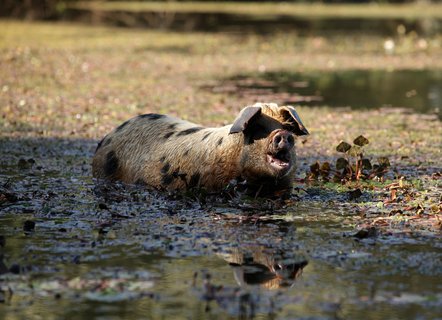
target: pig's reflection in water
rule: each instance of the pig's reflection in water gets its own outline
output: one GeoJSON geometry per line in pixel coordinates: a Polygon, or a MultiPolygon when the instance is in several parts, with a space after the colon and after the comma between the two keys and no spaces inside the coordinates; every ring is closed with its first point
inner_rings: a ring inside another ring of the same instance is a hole
{"type": "Polygon", "coordinates": [[[223,255],[223,258],[232,266],[235,279],[238,284],[242,287],[250,285],[258,285],[270,289],[275,289],[292,286],[295,281],[302,273],[303,269],[307,266],[308,262],[300,257],[287,257],[282,253],[269,252],[260,246],[249,250],[233,249],[233,253],[223,255]]]}

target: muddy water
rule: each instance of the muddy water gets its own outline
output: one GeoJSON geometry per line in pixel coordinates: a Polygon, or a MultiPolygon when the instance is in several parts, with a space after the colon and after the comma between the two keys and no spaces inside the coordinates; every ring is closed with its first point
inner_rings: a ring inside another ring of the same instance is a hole
{"type": "Polygon", "coordinates": [[[353,212],[340,208],[338,204],[323,203],[308,197],[286,208],[273,210],[273,216],[257,219],[257,215],[267,212],[268,204],[238,208],[222,201],[206,204],[187,198],[154,194],[138,188],[95,186],[87,176],[73,179],[61,169],[57,174],[37,170],[26,174],[16,172],[8,183],[18,199],[2,204],[0,216],[0,318],[5,319],[222,319],[232,318],[325,319],[433,319],[439,317],[442,304],[442,247],[440,239],[430,236],[371,235],[363,239],[354,238],[354,225],[358,219],[353,212]]]}

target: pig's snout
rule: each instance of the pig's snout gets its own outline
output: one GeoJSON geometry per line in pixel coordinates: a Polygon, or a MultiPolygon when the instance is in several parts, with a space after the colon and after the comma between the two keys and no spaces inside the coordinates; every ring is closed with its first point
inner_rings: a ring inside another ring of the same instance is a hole
{"type": "Polygon", "coordinates": [[[278,130],[272,137],[270,142],[269,151],[267,154],[267,160],[271,167],[277,170],[279,174],[283,174],[287,172],[291,169],[292,165],[292,150],[294,146],[294,138],[293,134],[288,131],[284,130],[278,130]]]}
{"type": "Polygon", "coordinates": [[[293,134],[287,131],[283,130],[281,130],[274,135],[272,143],[273,145],[274,150],[278,151],[283,150],[290,150],[294,145],[294,139],[293,134]]]}

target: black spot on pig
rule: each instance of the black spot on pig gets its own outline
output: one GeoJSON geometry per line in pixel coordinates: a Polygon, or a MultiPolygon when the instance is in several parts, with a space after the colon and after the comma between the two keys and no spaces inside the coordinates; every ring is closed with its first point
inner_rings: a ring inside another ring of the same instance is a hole
{"type": "Polygon", "coordinates": [[[164,185],[168,185],[173,182],[174,178],[175,179],[172,175],[168,174],[166,174],[162,176],[161,183],[164,185]]]}
{"type": "Polygon", "coordinates": [[[148,113],[150,114],[145,114],[138,116],[139,118],[153,120],[157,120],[166,116],[158,114],[152,113],[148,113]]]}
{"type": "Polygon", "coordinates": [[[188,156],[188,155],[190,151],[190,149],[186,150],[183,155],[184,156],[188,156]]]}
{"type": "Polygon", "coordinates": [[[168,162],[162,167],[161,172],[163,174],[169,173],[168,172],[170,168],[170,164],[168,162]]]}
{"type": "Polygon", "coordinates": [[[190,188],[194,188],[198,186],[201,177],[200,173],[197,172],[193,174],[192,175],[188,184],[189,189],[190,188]]]}
{"type": "Polygon", "coordinates": [[[105,138],[103,142],[103,147],[104,147],[110,144],[112,140],[112,138],[105,138]]]}
{"type": "Polygon", "coordinates": [[[223,141],[223,137],[222,137],[218,140],[217,145],[220,146],[221,145],[223,141]]]}
{"type": "Polygon", "coordinates": [[[164,156],[162,156],[159,160],[161,163],[165,161],[166,157],[164,156]]]}
{"type": "Polygon", "coordinates": [[[209,132],[203,136],[202,141],[203,141],[210,136],[211,132],[209,132]]]}
{"type": "Polygon", "coordinates": [[[95,153],[102,147],[106,146],[107,145],[111,142],[112,139],[111,138],[107,138],[107,136],[105,136],[98,144],[96,148],[95,153]]]}
{"type": "Polygon", "coordinates": [[[171,131],[173,132],[166,133],[164,136],[164,139],[167,139],[171,137],[175,132],[171,131]]]}
{"type": "Polygon", "coordinates": [[[175,123],[171,124],[168,126],[168,129],[172,129],[171,130],[175,129],[177,124],[175,123]]]}
{"type": "Polygon", "coordinates": [[[178,133],[177,132],[177,136],[182,136],[192,134],[197,132],[205,128],[199,127],[192,127],[194,128],[190,128],[182,131],[178,133]]]}
{"type": "Polygon", "coordinates": [[[99,150],[102,145],[102,143],[104,139],[102,139],[102,140],[98,142],[95,152],[95,153],[99,150]]]}
{"type": "Polygon", "coordinates": [[[111,151],[107,154],[106,159],[106,161],[104,165],[104,171],[105,175],[110,176],[114,175],[117,172],[119,164],[119,161],[115,153],[115,151],[111,151]]]}
{"type": "Polygon", "coordinates": [[[128,120],[126,121],[119,126],[115,129],[115,132],[118,132],[122,130],[130,121],[131,120],[128,120]]]}

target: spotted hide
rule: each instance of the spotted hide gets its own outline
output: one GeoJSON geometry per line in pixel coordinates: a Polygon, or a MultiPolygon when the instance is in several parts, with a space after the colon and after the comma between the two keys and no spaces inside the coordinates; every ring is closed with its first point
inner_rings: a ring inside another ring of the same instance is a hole
{"type": "Polygon", "coordinates": [[[309,133],[304,126],[294,108],[290,106],[279,107],[275,104],[257,104],[244,108],[231,125],[218,128],[208,128],[166,115],[154,114],[140,115],[125,122],[111,132],[98,144],[92,165],[94,177],[114,181],[120,180],[126,183],[143,183],[162,190],[184,190],[194,188],[202,188],[210,192],[223,190],[233,179],[244,181],[248,189],[262,195],[283,190],[290,190],[293,182],[296,167],[295,136],[305,135],[309,133]]]}

